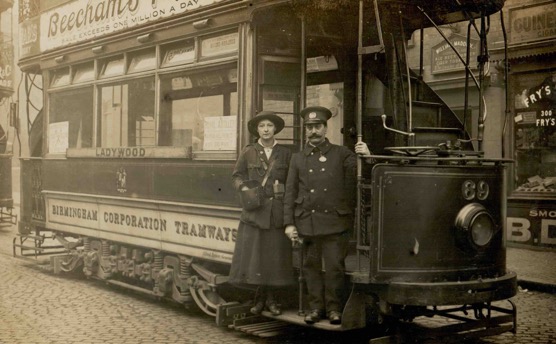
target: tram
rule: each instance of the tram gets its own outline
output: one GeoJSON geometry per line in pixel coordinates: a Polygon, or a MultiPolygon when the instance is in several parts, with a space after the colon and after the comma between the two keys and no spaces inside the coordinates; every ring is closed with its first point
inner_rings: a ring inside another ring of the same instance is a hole
{"type": "MultiPolygon", "coordinates": [[[[226,283],[241,209],[230,178],[239,150],[252,140],[245,123],[260,110],[277,111],[287,126],[276,138],[296,152],[305,143],[298,113],[306,105],[330,107],[334,115],[328,123],[328,139],[351,148],[361,139],[373,150],[373,165],[358,162],[357,206],[346,276],[349,283],[341,326],[319,322],[313,327],[333,331],[392,326],[407,324],[420,317],[445,317],[454,322],[435,332],[437,336],[472,338],[516,330],[516,309],[509,299],[516,294],[516,274],[506,270],[504,231],[506,200],[505,159],[484,157],[484,141],[487,105],[483,94],[489,65],[487,40],[491,21],[503,7],[503,0],[420,1],[376,0],[329,2],[272,0],[124,1],[59,1],[41,8],[34,20],[40,22],[39,46],[18,61],[25,73],[42,76],[44,106],[30,129],[31,157],[21,160],[21,209],[19,237],[35,244],[17,245],[21,252],[49,253],[42,245],[44,234],[56,238],[63,253],[51,257],[55,272],[77,271],[96,279],[188,305],[195,304],[221,324],[239,328],[248,315],[247,298],[226,283]],[[411,68],[406,47],[414,32],[420,32],[421,48],[425,43],[423,29],[434,28],[444,37],[443,28],[456,22],[467,28],[467,47],[473,35],[479,42],[478,57],[472,61],[447,41],[465,72],[465,108],[456,114],[423,79],[423,48],[418,70],[411,68]],[[469,115],[468,102],[475,95],[478,115],[469,115]]],[[[303,325],[303,284],[284,300],[284,312],[273,320],[303,325]]]]}

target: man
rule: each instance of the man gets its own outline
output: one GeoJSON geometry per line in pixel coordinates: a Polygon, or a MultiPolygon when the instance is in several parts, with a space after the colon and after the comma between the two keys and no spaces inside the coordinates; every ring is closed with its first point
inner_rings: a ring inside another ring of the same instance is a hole
{"type": "Polygon", "coordinates": [[[303,267],[307,285],[309,305],[311,309],[304,319],[307,324],[315,324],[326,314],[331,324],[341,324],[342,292],[344,286],[345,260],[349,235],[348,230],[353,226],[353,211],[355,203],[355,185],[356,155],[346,147],[332,144],[326,139],[327,121],[332,115],[329,109],[318,106],[304,108],[300,114],[303,119],[308,142],[305,148],[292,156],[287,178],[284,205],[285,234],[292,240],[297,240],[298,234],[302,237],[305,257],[303,267]],[[324,276],[323,276],[321,263],[324,259],[324,276]]]}

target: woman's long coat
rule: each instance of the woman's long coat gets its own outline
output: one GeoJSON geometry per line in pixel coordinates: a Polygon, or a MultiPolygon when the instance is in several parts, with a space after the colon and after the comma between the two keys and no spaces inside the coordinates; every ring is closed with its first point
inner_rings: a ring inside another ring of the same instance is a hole
{"type": "Polygon", "coordinates": [[[246,146],[241,153],[236,163],[232,178],[234,188],[239,192],[245,181],[250,180],[256,180],[261,184],[266,170],[274,159],[268,179],[264,187],[265,199],[264,205],[257,209],[250,211],[244,209],[241,216],[231,268],[229,283],[240,284],[282,286],[289,285],[294,283],[293,275],[291,241],[284,235],[283,216],[283,199],[274,196],[273,186],[277,180],[284,188],[292,152],[286,147],[278,144],[274,146],[270,159],[267,159],[264,149],[260,144],[255,143],[246,146]]]}

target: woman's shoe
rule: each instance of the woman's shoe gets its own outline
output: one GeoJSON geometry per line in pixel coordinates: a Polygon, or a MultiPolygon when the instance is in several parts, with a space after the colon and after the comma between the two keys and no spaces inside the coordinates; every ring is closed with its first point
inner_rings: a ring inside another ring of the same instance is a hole
{"type": "Polygon", "coordinates": [[[250,312],[255,315],[260,315],[264,307],[264,302],[262,301],[257,301],[254,306],[250,308],[250,312]]]}
{"type": "Polygon", "coordinates": [[[268,310],[271,314],[276,316],[281,314],[281,310],[279,306],[276,302],[272,301],[269,302],[268,301],[266,306],[268,310]]]}

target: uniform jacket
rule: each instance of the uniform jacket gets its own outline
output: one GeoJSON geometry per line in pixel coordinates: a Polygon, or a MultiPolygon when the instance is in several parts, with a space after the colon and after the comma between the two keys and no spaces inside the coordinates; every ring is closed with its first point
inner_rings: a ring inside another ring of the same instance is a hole
{"type": "Polygon", "coordinates": [[[262,184],[266,170],[270,165],[270,161],[274,160],[273,166],[264,188],[267,199],[264,205],[257,209],[249,211],[244,209],[241,216],[240,220],[263,229],[267,229],[272,227],[282,229],[283,227],[283,200],[279,200],[274,197],[273,186],[276,180],[283,185],[285,184],[288,168],[292,153],[288,147],[277,144],[273,147],[272,154],[268,160],[264,151],[264,148],[258,143],[254,143],[246,146],[241,152],[232,175],[232,180],[234,188],[239,192],[244,182],[248,180],[256,180],[262,184]]]}
{"type": "Polygon", "coordinates": [[[342,232],[353,227],[353,211],[355,204],[355,174],[357,162],[356,155],[346,147],[332,144],[327,139],[317,147],[308,145],[300,152],[293,155],[288,173],[284,203],[284,225],[295,224],[300,235],[307,236],[328,235],[342,232]]]}

